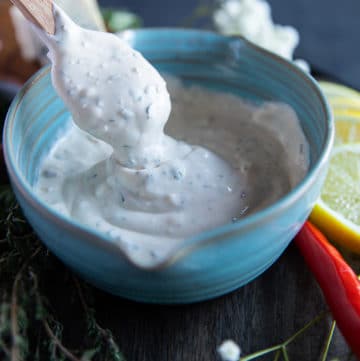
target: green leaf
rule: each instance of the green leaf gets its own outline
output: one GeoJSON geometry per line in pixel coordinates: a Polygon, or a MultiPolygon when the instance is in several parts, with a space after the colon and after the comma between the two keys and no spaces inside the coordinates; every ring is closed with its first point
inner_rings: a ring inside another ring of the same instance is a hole
{"type": "Polygon", "coordinates": [[[81,357],[81,361],[91,361],[93,357],[97,354],[99,350],[98,348],[93,348],[95,349],[86,350],[81,357]]]}
{"type": "Polygon", "coordinates": [[[140,17],[133,13],[125,10],[111,9],[103,9],[102,14],[105,22],[108,28],[112,32],[119,32],[131,28],[137,28],[142,26],[142,21],[140,17]]]}

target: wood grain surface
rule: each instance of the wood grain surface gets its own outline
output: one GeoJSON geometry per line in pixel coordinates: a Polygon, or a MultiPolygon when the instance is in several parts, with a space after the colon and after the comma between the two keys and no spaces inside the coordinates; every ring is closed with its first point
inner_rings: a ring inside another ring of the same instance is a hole
{"type": "MultiPolygon", "coordinates": [[[[98,292],[96,298],[96,312],[102,323],[113,331],[127,360],[146,361],[203,361],[218,360],[216,348],[223,340],[230,338],[234,340],[240,345],[244,355],[273,345],[285,340],[323,311],[327,309],[320,290],[305,265],[296,247],[292,244],[277,262],[266,272],[256,280],[228,295],[209,301],[183,306],[144,305],[124,300],[98,292]]],[[[318,361],[331,323],[331,318],[327,317],[307,331],[303,337],[299,337],[289,348],[291,361],[318,361]]],[[[337,357],[341,360],[348,360],[349,350],[341,335],[336,331],[330,350],[330,356],[337,357]]],[[[273,354],[260,360],[275,360],[273,354]]]]}
{"type": "MultiPolygon", "coordinates": [[[[127,361],[220,361],[216,349],[224,339],[232,339],[240,345],[244,356],[286,340],[310,321],[327,309],[320,290],[312,277],[295,245],[290,245],[277,262],[260,277],[234,292],[216,299],[195,304],[170,306],[143,304],[130,301],[93,289],[91,293],[97,320],[103,328],[111,330],[127,361]]],[[[64,284],[64,269],[60,262],[54,262],[54,272],[49,272],[48,288],[51,294],[51,302],[58,314],[63,314],[61,321],[64,325],[64,343],[75,349],[81,342],[85,331],[83,322],[80,318],[81,310],[71,301],[72,295],[59,285],[64,284]]],[[[319,361],[332,321],[331,316],[326,316],[289,346],[290,361],[319,361]]],[[[330,346],[329,361],[357,361],[349,356],[349,350],[341,334],[337,330],[330,346]]],[[[271,354],[256,360],[263,361],[273,361],[275,355],[271,354]]]]}
{"type": "Polygon", "coordinates": [[[50,34],[55,34],[55,20],[53,14],[53,0],[11,0],[12,3],[19,8],[19,9],[27,19],[36,25],[43,29],[50,34]]]}

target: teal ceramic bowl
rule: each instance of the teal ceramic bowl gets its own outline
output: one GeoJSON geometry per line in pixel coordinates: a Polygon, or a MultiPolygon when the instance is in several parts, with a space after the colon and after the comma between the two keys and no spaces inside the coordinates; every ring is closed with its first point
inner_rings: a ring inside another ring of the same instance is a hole
{"type": "Polygon", "coordinates": [[[94,285],[113,294],[138,301],[162,303],[186,303],[209,299],[229,292],[249,282],[266,270],[283,252],[308,216],[319,195],[325,176],[334,133],[332,118],[327,104],[315,81],[292,64],[253,45],[242,39],[221,36],[215,33],[192,30],[162,29],[126,31],[120,35],[141,52],[161,71],[180,77],[187,84],[195,84],[214,89],[233,93],[253,101],[275,100],[290,104],[297,113],[310,146],[310,169],[304,180],[288,194],[274,204],[233,224],[228,224],[186,240],[167,257],[156,264],[141,267],[130,260],[124,251],[103,235],[95,232],[52,210],[37,197],[33,190],[39,164],[54,142],[58,134],[68,121],[69,114],[52,87],[48,68],[42,69],[26,84],[14,100],[9,110],[4,131],[4,147],[6,162],[13,188],[25,215],[41,239],[52,252],[77,273],[94,285]]]}

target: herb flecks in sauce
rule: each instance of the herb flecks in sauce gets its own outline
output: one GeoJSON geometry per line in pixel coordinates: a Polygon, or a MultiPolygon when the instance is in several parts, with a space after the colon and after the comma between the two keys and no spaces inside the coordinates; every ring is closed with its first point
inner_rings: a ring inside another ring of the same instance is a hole
{"type": "Polygon", "coordinates": [[[113,34],[88,31],[77,26],[55,5],[57,29],[55,36],[41,35],[50,48],[53,85],[71,112],[74,123],[56,143],[42,164],[36,189],[40,196],[56,210],[102,233],[108,238],[122,246],[134,261],[147,265],[163,257],[182,240],[203,231],[229,223],[270,204],[285,194],[301,180],[307,169],[306,141],[294,111],[284,104],[267,103],[258,107],[248,104],[234,96],[207,91],[199,88],[186,88],[177,80],[169,79],[170,89],[173,98],[171,118],[167,124],[171,106],[170,98],[164,79],[142,56],[113,34]],[[54,169],[61,169],[61,172],[50,173],[54,169]]]}
{"type": "MultiPolygon", "coordinates": [[[[184,139],[188,144],[166,137],[163,147],[172,160],[165,161],[157,160],[156,165],[145,169],[127,168],[113,158],[112,148],[103,142],[90,137],[75,127],[71,127],[58,142],[42,164],[42,169],[57,169],[60,165],[65,166],[63,174],[55,179],[50,179],[40,176],[37,186],[38,193],[48,202],[64,213],[91,227],[95,227],[123,247],[135,261],[150,263],[160,259],[173,247],[186,238],[208,229],[228,223],[236,223],[246,215],[267,206],[285,194],[303,178],[307,168],[307,144],[295,113],[285,104],[266,103],[261,106],[254,106],[228,94],[215,93],[196,87],[186,88],[177,79],[167,78],[170,93],[177,98],[165,132],[174,137],[184,139]],[[202,128],[202,120],[210,117],[214,119],[210,128],[202,128]],[[49,186],[54,188],[51,194],[41,190],[49,186]],[[283,118],[287,119],[288,126],[284,126],[283,118]],[[71,163],[77,164],[75,173],[71,163]],[[156,249],[157,257],[152,257],[156,249]],[[86,206],[79,207],[84,201],[86,206]]],[[[124,152],[128,151],[132,146],[124,144],[124,152]]]]}

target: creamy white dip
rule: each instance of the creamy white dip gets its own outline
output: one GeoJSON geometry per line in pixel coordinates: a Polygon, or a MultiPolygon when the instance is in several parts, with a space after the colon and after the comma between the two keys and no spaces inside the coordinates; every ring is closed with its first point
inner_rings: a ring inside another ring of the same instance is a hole
{"type": "Polygon", "coordinates": [[[295,113],[288,105],[278,103],[250,104],[233,95],[217,93],[197,87],[185,87],[176,79],[168,78],[170,98],[163,78],[140,54],[113,35],[88,31],[77,27],[56,7],[57,29],[55,36],[45,39],[51,51],[53,85],[71,111],[73,118],[41,164],[35,188],[40,197],[53,208],[67,216],[102,233],[121,246],[134,261],[143,265],[155,264],[183,240],[221,225],[237,221],[246,215],[269,205],[290,191],[305,175],[308,165],[308,146],[295,113]],[[173,104],[165,135],[163,130],[173,104]]]}

